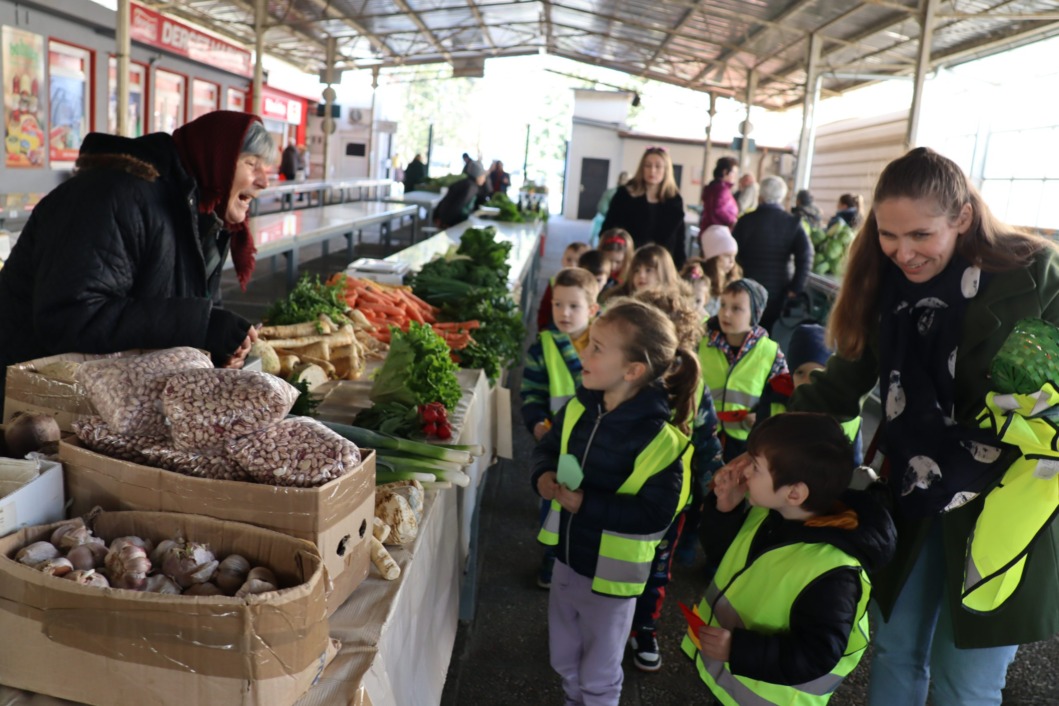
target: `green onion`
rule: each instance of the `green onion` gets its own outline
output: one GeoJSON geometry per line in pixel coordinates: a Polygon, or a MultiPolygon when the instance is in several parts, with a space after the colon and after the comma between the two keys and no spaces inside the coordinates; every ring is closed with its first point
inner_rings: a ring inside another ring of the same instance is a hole
{"type": "Polygon", "coordinates": [[[420,467],[427,472],[432,473],[436,470],[453,471],[461,471],[464,466],[453,462],[428,459],[410,453],[390,450],[377,450],[377,457],[397,468],[406,467],[411,468],[420,467]]]}
{"type": "Polygon", "coordinates": [[[460,487],[468,487],[470,484],[470,477],[466,474],[460,471],[440,471],[434,474],[438,482],[449,482],[460,487]]]}
{"type": "Polygon", "coordinates": [[[370,448],[404,452],[425,458],[465,465],[471,463],[472,455],[466,451],[446,448],[438,445],[423,443],[400,438],[395,436],[348,425],[329,422],[321,422],[328,428],[359,446],[370,448]]]}
{"type": "Polygon", "coordinates": [[[441,443],[435,445],[444,448],[454,450],[465,451],[475,457],[482,456],[485,452],[484,446],[480,444],[463,445],[451,444],[439,444],[441,443]]]}

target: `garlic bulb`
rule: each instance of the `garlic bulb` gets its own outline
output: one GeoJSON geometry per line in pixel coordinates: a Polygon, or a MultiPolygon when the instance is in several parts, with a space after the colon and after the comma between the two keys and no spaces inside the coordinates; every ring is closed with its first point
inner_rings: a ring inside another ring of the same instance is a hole
{"type": "Polygon", "coordinates": [[[248,579],[236,593],[234,597],[243,598],[249,595],[255,595],[277,590],[277,586],[272,583],[258,579],[248,579]]]}
{"type": "Polygon", "coordinates": [[[174,580],[183,590],[196,583],[203,583],[211,579],[219,564],[214,555],[206,545],[193,542],[186,543],[169,548],[162,559],[162,572],[174,580]]]}
{"type": "Polygon", "coordinates": [[[161,574],[155,574],[147,578],[143,590],[149,592],[162,594],[181,595],[181,589],[173,580],[166,576],[161,574]]]}
{"type": "Polygon", "coordinates": [[[38,570],[46,574],[58,577],[62,577],[73,571],[75,567],[67,558],[57,557],[57,558],[49,560],[37,566],[38,570]]]}
{"type": "Polygon", "coordinates": [[[91,543],[75,547],[68,552],[67,557],[76,569],[83,570],[102,568],[107,551],[106,546],[98,543],[91,543]]]}
{"type": "Polygon", "coordinates": [[[160,567],[164,560],[165,555],[170,549],[184,544],[184,540],[180,538],[176,540],[170,539],[163,540],[148,554],[153,566],[160,567]]]}
{"type": "Polygon", "coordinates": [[[144,549],[146,554],[149,555],[153,552],[154,544],[150,539],[146,539],[135,536],[125,536],[114,539],[110,544],[110,548],[112,551],[117,543],[131,543],[144,549]]]}
{"type": "Polygon", "coordinates": [[[71,549],[78,546],[86,544],[106,544],[101,538],[93,536],[91,530],[83,526],[78,526],[62,534],[60,540],[60,547],[66,549],[71,549]]]}
{"type": "Polygon", "coordinates": [[[247,576],[247,580],[260,580],[278,586],[278,582],[274,573],[269,568],[260,566],[251,569],[247,576]]]}
{"type": "Polygon", "coordinates": [[[193,596],[217,596],[224,595],[222,590],[215,584],[211,582],[204,582],[195,584],[188,588],[184,593],[184,595],[193,596]]]}
{"type": "Polygon", "coordinates": [[[230,595],[234,594],[245,582],[251,567],[247,559],[237,554],[231,554],[220,563],[214,580],[221,590],[230,595]]]}
{"type": "Polygon", "coordinates": [[[35,567],[45,562],[60,557],[60,550],[54,545],[46,541],[39,541],[30,544],[18,551],[15,557],[16,561],[23,564],[35,567]]]}
{"type": "Polygon", "coordinates": [[[50,538],[51,543],[57,546],[61,546],[62,537],[69,532],[81,526],[81,524],[77,522],[67,522],[58,526],[53,532],[50,538]]]}
{"type": "Polygon", "coordinates": [[[146,583],[147,575],[151,568],[151,563],[144,548],[130,542],[126,537],[113,542],[110,550],[105,558],[105,564],[113,587],[137,590],[142,590],[146,583]]]}
{"type": "Polygon", "coordinates": [[[64,579],[73,581],[82,585],[105,588],[110,586],[105,576],[93,570],[84,571],[76,570],[65,575],[64,579]]]}

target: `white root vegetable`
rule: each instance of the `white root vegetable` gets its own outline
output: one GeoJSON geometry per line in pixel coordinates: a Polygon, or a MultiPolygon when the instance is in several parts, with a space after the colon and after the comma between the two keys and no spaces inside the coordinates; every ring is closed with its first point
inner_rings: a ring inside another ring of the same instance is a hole
{"type": "Polygon", "coordinates": [[[318,328],[318,323],[313,321],[296,324],[273,326],[264,326],[258,332],[259,336],[264,339],[292,339],[316,336],[322,333],[318,328]]]}
{"type": "Polygon", "coordinates": [[[248,354],[249,357],[258,357],[261,361],[261,370],[266,373],[274,375],[279,375],[281,370],[280,360],[274,348],[267,341],[259,340],[254,342],[248,354]]]}
{"type": "Polygon", "coordinates": [[[399,566],[382,543],[373,535],[370,539],[370,549],[372,562],[385,580],[395,580],[400,576],[401,570],[399,566]]]}
{"type": "Polygon", "coordinates": [[[294,384],[302,382],[306,383],[310,391],[328,382],[329,378],[328,373],[320,365],[304,361],[295,366],[289,378],[290,382],[294,384]]]}
{"type": "Polygon", "coordinates": [[[390,528],[384,521],[377,517],[373,517],[373,536],[379,541],[385,543],[390,533],[390,528]]]}
{"type": "Polygon", "coordinates": [[[401,545],[413,542],[418,534],[418,520],[407,500],[402,496],[394,492],[384,492],[380,494],[377,490],[376,495],[375,516],[381,519],[391,529],[387,544],[397,544],[401,545]]]}
{"type": "Polygon", "coordinates": [[[50,560],[58,558],[61,554],[58,548],[49,542],[43,541],[39,541],[30,544],[18,551],[15,557],[16,561],[25,565],[36,567],[50,560]]]}
{"type": "Polygon", "coordinates": [[[279,356],[280,366],[280,370],[279,375],[284,378],[288,378],[296,366],[300,364],[300,359],[298,356],[291,354],[285,354],[281,353],[279,356]]]}

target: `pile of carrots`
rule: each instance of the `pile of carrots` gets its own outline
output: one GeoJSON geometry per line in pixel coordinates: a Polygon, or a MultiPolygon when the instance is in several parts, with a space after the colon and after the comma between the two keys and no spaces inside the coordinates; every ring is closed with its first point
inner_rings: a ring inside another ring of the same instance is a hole
{"type": "Polygon", "coordinates": [[[329,285],[337,284],[343,276],[345,283],[345,299],[351,309],[362,314],[373,327],[372,337],[389,344],[391,325],[407,331],[411,321],[431,325],[434,331],[443,337],[451,350],[456,351],[461,350],[474,341],[470,333],[481,325],[478,321],[456,322],[437,322],[439,310],[416,296],[409,287],[383,284],[369,280],[350,277],[339,274],[327,281],[329,285]]]}

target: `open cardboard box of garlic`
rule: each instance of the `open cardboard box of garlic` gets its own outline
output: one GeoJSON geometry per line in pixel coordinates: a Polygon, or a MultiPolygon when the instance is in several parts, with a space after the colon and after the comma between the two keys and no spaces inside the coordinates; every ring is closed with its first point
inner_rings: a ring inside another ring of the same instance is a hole
{"type": "Polygon", "coordinates": [[[220,596],[194,597],[85,586],[43,573],[11,559],[22,546],[49,537],[56,524],[25,529],[0,540],[0,636],[0,684],[98,706],[121,704],[259,706],[289,706],[313,685],[337,651],[338,644],[330,640],[325,615],[324,576],[318,551],[310,543],[260,528],[198,516],[150,512],[101,513],[93,521],[94,533],[108,540],[132,534],[157,541],[179,535],[208,544],[220,555],[237,553],[272,569],[286,589],[242,598],[220,596]]]}
{"type": "Polygon", "coordinates": [[[374,515],[375,453],[369,449],[361,449],[362,461],[359,467],[339,478],[315,488],[284,487],[248,482],[203,479],[112,458],[84,448],[75,437],[60,442],[60,460],[63,464],[67,497],[72,501],[71,516],[83,515],[97,505],[105,510],[149,510],[196,514],[254,525],[313,542],[319,549],[327,574],[327,610],[329,616],[347,599],[368,574],[370,563],[370,540],[374,515]]]}

